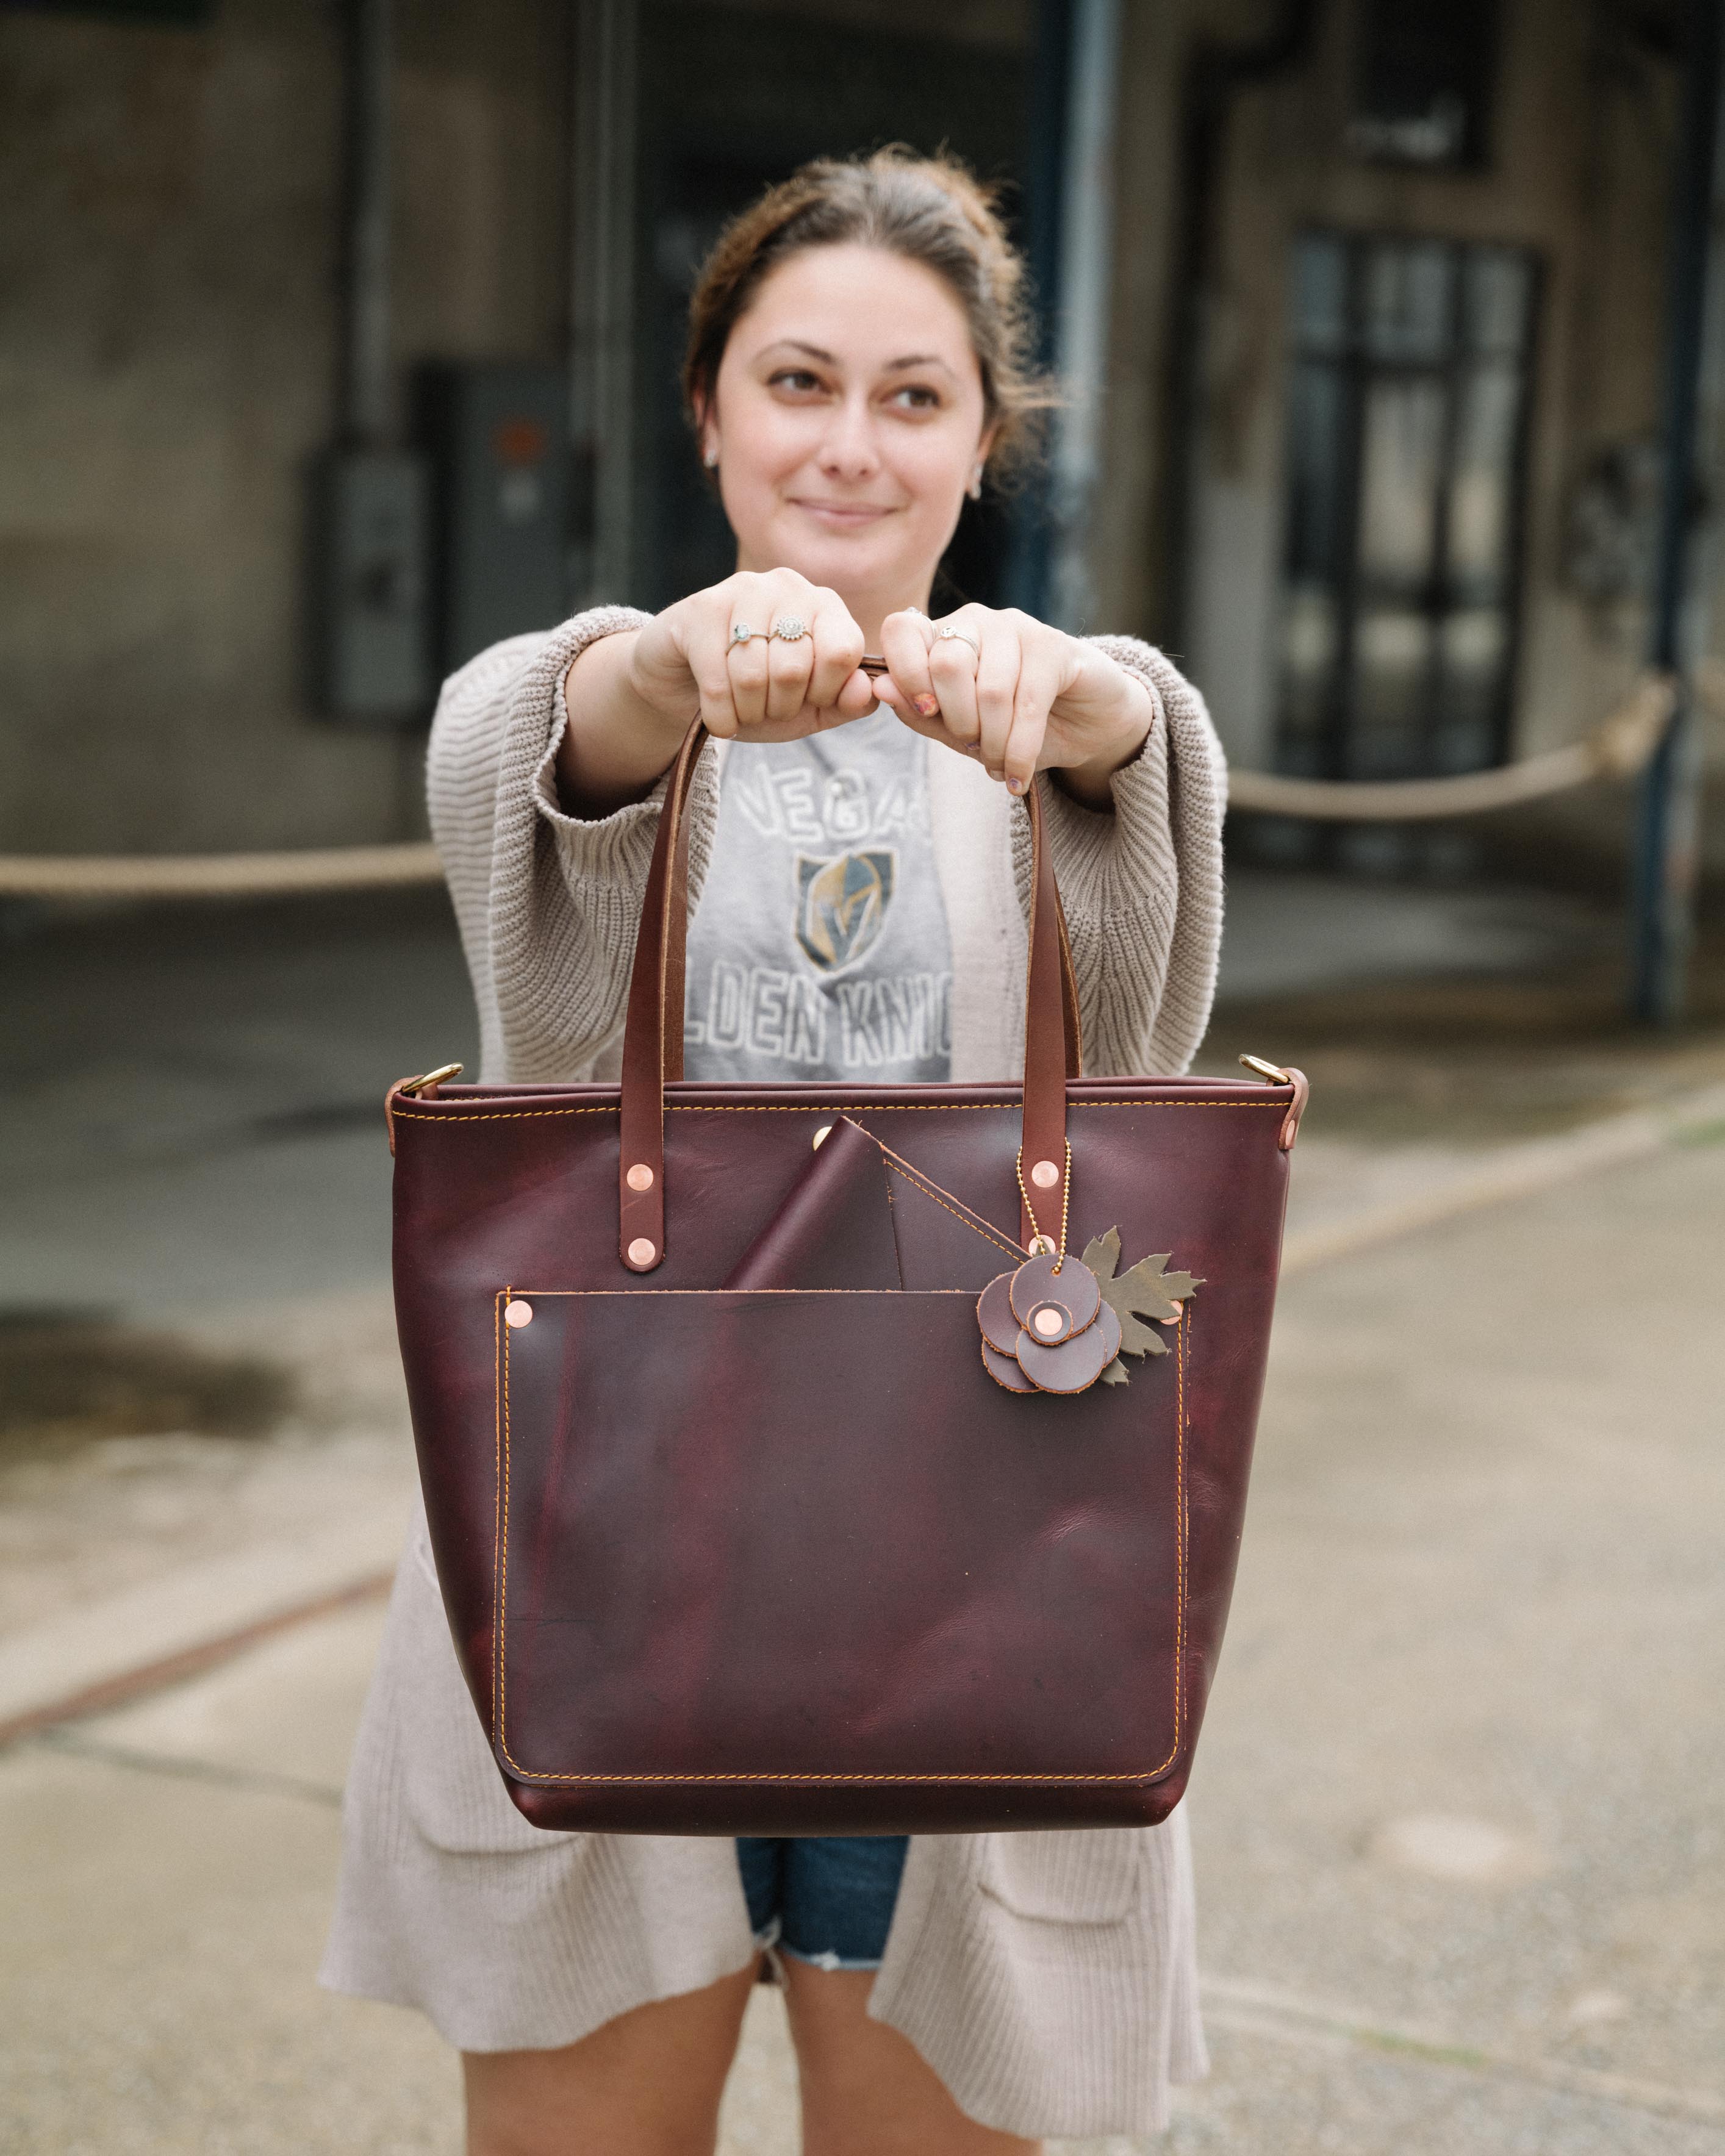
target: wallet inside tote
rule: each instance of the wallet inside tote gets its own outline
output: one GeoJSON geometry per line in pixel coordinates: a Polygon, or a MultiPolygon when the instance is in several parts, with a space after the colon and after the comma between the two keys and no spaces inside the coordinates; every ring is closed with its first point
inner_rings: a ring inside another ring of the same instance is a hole
{"type": "Polygon", "coordinates": [[[1130,1382],[1068,1396],[1006,1394],[983,1368],[975,1291],[756,1290],[546,1292],[516,1286],[531,1322],[498,1328],[496,1595],[492,1736],[502,1764],[518,1780],[552,1784],[956,1781],[1145,1782],[1169,1769],[1180,1745],[1185,1610],[1187,1322],[1165,1355],[1132,1364],[1130,1382]]]}

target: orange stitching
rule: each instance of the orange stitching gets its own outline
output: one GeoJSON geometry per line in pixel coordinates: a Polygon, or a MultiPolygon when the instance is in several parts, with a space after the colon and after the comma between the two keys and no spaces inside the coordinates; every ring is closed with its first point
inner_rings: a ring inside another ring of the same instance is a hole
{"type": "MultiPolygon", "coordinates": [[[[928,1112],[948,1113],[1010,1110],[1019,1104],[1010,1100],[995,1102],[910,1103],[900,1104],[827,1102],[804,1106],[785,1104],[720,1104],[666,1102],[665,1113],[696,1112],[787,1113],[813,1115],[845,1112],[848,1109],[880,1113],[928,1112]]],[[[521,1120],[572,1116],[619,1114],[619,1106],[466,1113],[460,1103],[451,1102],[444,1110],[432,1113],[396,1111],[396,1120],[448,1124],[467,1124],[500,1120],[521,1120]]],[[[1069,1100],[1070,1109],[1140,1107],[1173,1109],[1276,1109],[1285,1116],[1289,1105],[1274,1099],[1237,1101],[1069,1100]]]]}
{"type": "Polygon", "coordinates": [[[732,1289],[549,1290],[526,1288],[512,1291],[523,1297],[536,1296],[540,1299],[634,1296],[702,1296],[762,1295],[809,1296],[820,1295],[916,1296],[963,1296],[974,1301],[968,1290],[780,1290],[762,1287],[732,1289]]]}
{"type": "Polygon", "coordinates": [[[971,1216],[956,1203],[951,1203],[905,1164],[900,1163],[901,1172],[908,1183],[978,1235],[996,1243],[999,1247],[1015,1258],[1022,1260],[1024,1254],[1020,1246],[1013,1244],[987,1224],[978,1224],[979,1216],[971,1216]]]}
{"type": "MultiPolygon", "coordinates": [[[[946,1192],[871,1132],[865,1131],[885,1159],[897,1167],[911,1186],[978,1233],[996,1242],[999,1247],[1015,1256],[1022,1255],[1021,1249],[986,1220],[967,1208],[951,1194],[946,1192]]],[[[891,1202],[891,1178],[887,1176],[889,1205],[891,1202]]],[[[854,1127],[865,1130],[859,1123],[854,1127]]]]}
{"type": "Polygon", "coordinates": [[[507,1543],[509,1522],[509,1495],[511,1476],[510,1404],[509,1392],[511,1327],[504,1327],[503,1363],[503,1466],[504,1485],[501,1529],[501,1563],[498,1581],[498,1629],[500,1642],[500,1683],[496,1742],[506,1752],[506,1621],[507,1543]]]}
{"type": "Polygon", "coordinates": [[[1183,1383],[1190,1316],[1189,1303],[1179,1329],[1176,1348],[1177,1409],[1177,1607],[1173,1749],[1163,1764],[1164,1769],[1178,1753],[1183,1739],[1185,1685],[1184,1647],[1184,1622],[1187,1608],[1186,1561],[1187,1517],[1183,1472],[1186,1446],[1186,1428],[1183,1383]]]}
{"type": "MultiPolygon", "coordinates": [[[[1185,1440],[1183,1387],[1186,1328],[1183,1321],[1177,1350],[1177,1611],[1173,1740],[1171,1750],[1155,1768],[1122,1774],[1038,1774],[1005,1772],[988,1774],[767,1772],[751,1774],[604,1774],[532,1770],[521,1766],[510,1750],[506,1737],[506,1653],[502,1659],[502,1691],[495,1743],[499,1753],[517,1776],[533,1782],[613,1785],[741,1784],[1013,1784],[1032,1786],[1147,1782],[1165,1774],[1179,1754],[1183,1724],[1186,1512],[1183,1475],[1185,1440]]],[[[500,1605],[506,1622],[508,1489],[510,1476],[508,1380],[511,1342],[506,1327],[503,1336],[504,1465],[503,1542],[500,1605]]],[[[691,1295],[727,1291],[549,1291],[543,1293],[567,1296],[649,1293],[691,1295]]],[[[744,1291],[737,1293],[889,1294],[905,1291],[744,1291]]],[[[911,1291],[918,1294],[963,1295],[966,1291],[911,1291]]]]}
{"type": "MultiPolygon", "coordinates": [[[[496,1589],[502,1574],[499,1562],[503,1512],[503,1440],[502,1422],[507,1378],[498,1387],[495,1416],[495,1517],[494,1523],[494,1625],[492,1727],[495,1733],[501,1727],[499,1697],[500,1671],[502,1660],[501,1626],[496,1605],[496,1589]]],[[[502,1336],[507,1329],[501,1322],[501,1312],[512,1291],[506,1287],[494,1300],[494,1363],[501,1366],[503,1358],[502,1336]]]]}

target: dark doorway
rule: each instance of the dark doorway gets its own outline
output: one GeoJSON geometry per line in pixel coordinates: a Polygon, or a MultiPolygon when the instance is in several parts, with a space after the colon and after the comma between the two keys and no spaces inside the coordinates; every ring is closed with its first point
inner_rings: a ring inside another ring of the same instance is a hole
{"type": "Polygon", "coordinates": [[[1501,762],[1507,750],[1516,651],[1524,465],[1538,277],[1533,257],[1508,247],[1316,232],[1296,241],[1291,267],[1286,561],[1281,627],[1279,765],[1291,773],[1337,778],[1404,778],[1467,771],[1501,762]]]}
{"type": "MultiPolygon", "coordinates": [[[[984,178],[1010,182],[1008,208],[1016,216],[1028,132],[1031,69],[1028,49],[874,32],[799,15],[707,6],[646,8],[641,30],[641,222],[639,236],[637,552],[634,583],[639,603],[653,609],[730,573],[735,554],[723,516],[700,470],[678,390],[688,298],[697,268],[725,220],[812,156],[847,154],[898,141],[927,151],[947,146],[984,178]]],[[[966,597],[1001,603],[1010,523],[1003,506],[988,495],[967,507],[947,558],[937,603],[966,597]]]]}

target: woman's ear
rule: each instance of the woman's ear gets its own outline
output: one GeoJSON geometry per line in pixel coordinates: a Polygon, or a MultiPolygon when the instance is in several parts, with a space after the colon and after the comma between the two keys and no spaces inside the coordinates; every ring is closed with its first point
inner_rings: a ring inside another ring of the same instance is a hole
{"type": "Polygon", "coordinates": [[[979,499],[987,464],[998,434],[998,425],[991,425],[984,429],[979,439],[975,456],[967,485],[967,493],[972,500],[979,499]]]}
{"type": "Polygon", "coordinates": [[[719,444],[716,415],[711,405],[702,402],[696,405],[696,433],[704,467],[709,470],[716,470],[719,461],[719,444]]]}

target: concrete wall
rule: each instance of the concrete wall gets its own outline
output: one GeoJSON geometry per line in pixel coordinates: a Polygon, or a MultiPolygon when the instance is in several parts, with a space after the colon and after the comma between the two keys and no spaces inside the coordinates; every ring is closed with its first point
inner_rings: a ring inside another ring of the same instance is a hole
{"type": "MultiPolygon", "coordinates": [[[[340,64],[334,7],[223,0],[208,30],[150,29],[6,12],[0,22],[0,850],[145,851],[372,842],[421,829],[418,742],[343,734],[309,715],[301,689],[305,465],[331,429],[340,64]]],[[[559,0],[408,0],[401,11],[396,295],[399,357],[551,355],[560,350],[566,303],[563,126],[568,67],[559,0]]]]}
{"type": "Polygon", "coordinates": [[[1576,592],[1566,567],[1574,485],[1599,449],[1651,436],[1658,421],[1667,187],[1675,130],[1675,70],[1633,48],[1612,29],[1618,10],[1576,8],[1572,0],[1507,0],[1489,167],[1473,174],[1371,166],[1342,154],[1353,51],[1354,0],[1329,8],[1307,63],[1236,100],[1222,191],[1218,275],[1207,300],[1190,654],[1234,755],[1255,765],[1269,761],[1274,721],[1274,641],[1282,539],[1285,266],[1292,235],[1302,224],[1509,242],[1536,249],[1545,268],[1529,443],[1522,649],[1512,753],[1523,756],[1586,732],[1621,697],[1641,665],[1645,617],[1639,602],[1599,604],[1576,592]]]}
{"type": "MultiPolygon", "coordinates": [[[[173,850],[362,842],[419,830],[418,742],[342,733],[310,714],[301,690],[305,467],[331,429],[340,65],[334,6],[222,0],[208,30],[153,30],[7,11],[0,20],[0,850],[173,850]]],[[[1547,266],[1535,404],[1517,754],[1584,732],[1622,691],[1640,663],[1641,608],[1583,598],[1564,572],[1573,487],[1599,447],[1647,435],[1657,418],[1666,191],[1675,122],[1673,74],[1615,42],[1615,1],[1508,0],[1492,167],[1477,177],[1386,171],[1342,156],[1355,0],[1333,0],[1307,63],[1236,101],[1221,194],[1219,276],[1207,298],[1195,594],[1183,649],[1240,760],[1266,761],[1281,540],[1283,264],[1301,222],[1506,239],[1538,247],[1547,266]]],[[[568,4],[555,0],[402,0],[398,93],[397,357],[555,356],[567,320],[568,4]]],[[[1263,0],[1132,0],[1124,8],[1105,484],[1094,511],[1098,620],[1164,635],[1170,550],[1167,423],[1179,95],[1193,37],[1260,38],[1271,15],[1263,0]]],[[[959,0],[942,18],[942,35],[1017,46],[1030,33],[1028,0],[959,0]]],[[[916,37],[917,0],[761,0],[762,5],[916,37]]]]}

